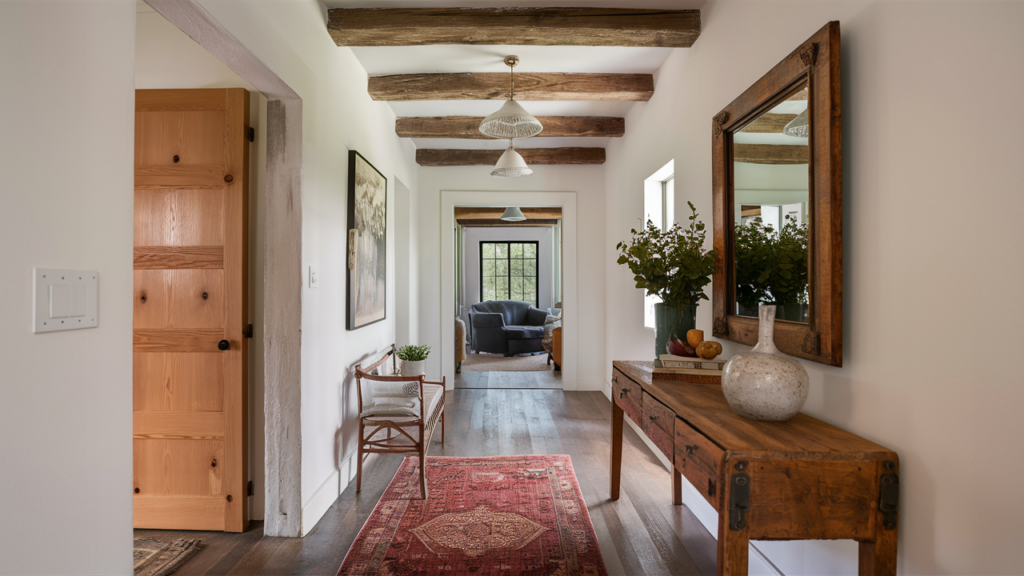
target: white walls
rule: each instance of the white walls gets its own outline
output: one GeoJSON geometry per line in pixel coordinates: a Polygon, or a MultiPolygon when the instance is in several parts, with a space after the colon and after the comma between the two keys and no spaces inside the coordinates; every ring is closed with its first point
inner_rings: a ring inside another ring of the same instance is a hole
{"type": "Polygon", "coordinates": [[[0,111],[0,262],[0,435],[0,574],[132,573],[132,403],[133,87],[134,1],[92,3],[0,2],[0,76],[4,86],[0,111]],[[99,324],[97,328],[42,334],[31,334],[32,267],[94,269],[99,271],[99,324]]]}
{"type": "Polygon", "coordinates": [[[249,343],[249,477],[255,486],[250,501],[250,519],[262,520],[264,516],[264,425],[263,306],[263,251],[266,156],[266,98],[247,82],[159,14],[147,6],[139,6],[136,21],[135,71],[135,89],[240,88],[250,90],[250,113],[249,126],[255,129],[256,139],[250,146],[250,170],[249,309],[248,320],[254,327],[254,334],[249,343]]]}
{"type": "MultiPolygon", "coordinates": [[[[507,191],[575,191],[577,218],[580,223],[576,237],[577,259],[578,361],[577,388],[596,390],[603,386],[605,311],[604,266],[604,166],[534,166],[534,175],[513,180],[491,178],[488,166],[446,168],[422,166],[419,170],[419,193],[418,200],[420,252],[419,320],[420,324],[419,339],[439,351],[442,341],[442,322],[453,322],[453,318],[443,318],[441,312],[442,302],[453,300],[454,294],[441,294],[441,234],[453,232],[441,229],[440,190],[507,191]]],[[[427,363],[428,374],[441,374],[441,354],[432,354],[427,363]]],[[[563,245],[568,245],[570,238],[563,238],[563,245]]],[[[559,205],[542,203],[530,205],[559,205]]]]}
{"type": "Polygon", "coordinates": [[[398,346],[415,344],[418,338],[418,320],[417,316],[418,296],[418,258],[419,252],[416,228],[418,223],[415,208],[416,198],[408,187],[396,178],[394,211],[395,215],[395,275],[394,279],[396,302],[394,313],[396,325],[395,341],[398,346]]]}
{"type": "Polygon", "coordinates": [[[538,241],[538,308],[545,309],[553,307],[555,303],[553,299],[554,285],[554,227],[545,227],[473,227],[465,229],[463,257],[464,283],[462,304],[465,309],[480,301],[481,294],[480,285],[480,241],[538,241]]]}
{"type": "MultiPolygon", "coordinates": [[[[1024,110],[1018,103],[1024,79],[1017,71],[1024,69],[1024,3],[750,2],[710,2],[702,11],[703,33],[692,49],[675,51],[657,75],[655,98],[628,113],[626,137],[610,143],[606,200],[607,323],[608,360],[648,357],[654,337],[642,328],[642,298],[625,268],[614,265],[613,248],[642,214],[642,180],[670,158],[676,161],[677,218],[692,200],[705,222],[712,221],[710,118],[829,20],[839,20],[842,28],[844,183],[844,368],[805,362],[813,385],[805,412],[899,451],[901,461],[900,574],[1014,573],[1020,571],[1019,542],[1024,539],[1024,499],[1015,496],[1024,465],[1016,456],[1024,425],[1018,414],[1024,394],[1013,360],[1023,344],[1024,311],[1014,303],[1024,281],[1020,227],[998,224],[992,206],[1004,214],[1021,213],[1024,203],[1015,169],[1023,152],[1024,110]],[[969,348],[978,345],[986,362],[971,362],[969,348]],[[970,304],[988,302],[992,310],[970,304]]],[[[856,573],[856,546],[853,542],[759,542],[755,545],[787,575],[856,573]]],[[[698,310],[698,327],[710,332],[710,304],[698,310]]],[[[686,503],[703,516],[704,500],[693,497],[686,503]]],[[[728,354],[745,348],[729,344],[728,354]]]]}

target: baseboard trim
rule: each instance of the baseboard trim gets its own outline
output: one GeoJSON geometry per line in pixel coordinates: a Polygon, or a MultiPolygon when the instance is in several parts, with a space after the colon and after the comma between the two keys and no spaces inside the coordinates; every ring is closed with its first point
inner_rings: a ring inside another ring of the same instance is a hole
{"type": "Polygon", "coordinates": [[[318,488],[307,502],[302,507],[301,527],[300,538],[309,534],[340,494],[340,470],[336,468],[318,488]]]}
{"type": "MultiPolygon", "coordinates": [[[[717,541],[718,534],[718,514],[714,509],[690,483],[684,481],[682,495],[683,504],[687,506],[717,541]]],[[[750,544],[749,549],[750,575],[785,576],[755,545],[750,544]]],[[[671,474],[672,464],[656,445],[647,436],[638,425],[629,418],[623,419],[637,434],[648,448],[671,474]]],[[[612,388],[610,380],[604,382],[604,393],[608,400],[612,402],[612,388]]]]}

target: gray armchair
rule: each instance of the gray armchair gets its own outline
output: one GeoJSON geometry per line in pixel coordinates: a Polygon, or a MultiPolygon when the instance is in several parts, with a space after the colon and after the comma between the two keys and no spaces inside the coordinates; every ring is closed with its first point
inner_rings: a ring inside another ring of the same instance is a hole
{"type": "Polygon", "coordinates": [[[471,339],[471,347],[477,353],[499,353],[509,357],[518,354],[543,352],[544,323],[548,312],[533,307],[527,302],[508,300],[482,302],[472,305],[469,311],[470,323],[472,328],[471,339]]]}

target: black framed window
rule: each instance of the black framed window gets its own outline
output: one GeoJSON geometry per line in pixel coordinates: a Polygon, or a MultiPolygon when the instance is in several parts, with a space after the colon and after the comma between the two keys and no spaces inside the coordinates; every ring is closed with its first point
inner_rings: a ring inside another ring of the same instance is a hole
{"type": "Polygon", "coordinates": [[[538,298],[539,285],[538,278],[538,241],[480,241],[481,301],[500,300],[518,300],[531,303],[535,307],[539,307],[538,298]]]}

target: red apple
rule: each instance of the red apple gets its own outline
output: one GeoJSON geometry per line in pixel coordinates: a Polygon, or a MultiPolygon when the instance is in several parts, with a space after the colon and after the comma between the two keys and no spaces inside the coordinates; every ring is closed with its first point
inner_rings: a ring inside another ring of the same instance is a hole
{"type": "Polygon", "coordinates": [[[675,336],[672,336],[669,340],[667,346],[668,353],[672,355],[684,357],[697,357],[695,349],[685,342],[680,340],[675,336]]]}

